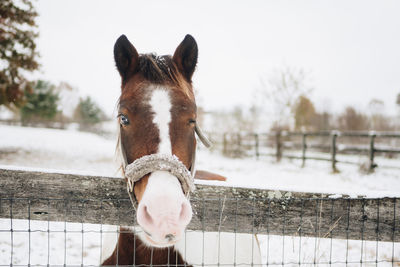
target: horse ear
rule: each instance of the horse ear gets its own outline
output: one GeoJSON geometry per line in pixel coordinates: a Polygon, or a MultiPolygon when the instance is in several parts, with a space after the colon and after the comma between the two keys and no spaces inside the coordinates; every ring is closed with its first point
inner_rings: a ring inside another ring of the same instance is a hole
{"type": "Polygon", "coordinates": [[[180,44],[175,51],[173,57],[174,62],[177,66],[179,70],[190,83],[197,63],[198,53],[198,49],[197,44],[195,40],[192,36],[188,34],[180,44]]]}
{"type": "Polygon", "coordinates": [[[117,40],[114,46],[114,57],[117,68],[124,83],[132,74],[135,74],[138,64],[139,56],[135,48],[130,42],[125,35],[121,35],[117,40]]]}

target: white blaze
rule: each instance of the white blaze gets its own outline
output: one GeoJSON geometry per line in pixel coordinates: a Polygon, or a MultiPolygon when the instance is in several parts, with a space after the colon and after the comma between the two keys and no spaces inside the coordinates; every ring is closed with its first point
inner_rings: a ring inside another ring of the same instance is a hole
{"type": "Polygon", "coordinates": [[[164,154],[171,155],[172,151],[170,138],[169,131],[169,126],[171,119],[171,102],[169,94],[167,90],[163,89],[155,89],[153,92],[149,103],[153,112],[154,112],[153,122],[159,130],[159,134],[160,142],[157,153],[160,154],[164,154]]]}
{"type": "MultiPolygon", "coordinates": [[[[145,217],[142,213],[147,212],[151,214],[153,223],[141,226],[152,234],[152,240],[159,243],[161,248],[167,245],[165,238],[166,234],[173,232],[180,235],[184,230],[186,225],[179,225],[180,223],[182,208],[184,203],[188,204],[190,211],[186,212],[191,214],[190,204],[183,193],[181,185],[177,178],[167,171],[153,171],[149,177],[147,185],[138,208],[138,220],[142,219],[145,224],[145,217]],[[146,209],[141,209],[144,205],[146,209]]],[[[163,88],[154,88],[149,99],[149,104],[153,113],[153,122],[158,129],[160,142],[158,146],[157,154],[161,154],[172,155],[172,149],[170,136],[169,132],[171,119],[171,99],[167,90],[163,88]]],[[[148,242],[144,235],[139,233],[138,235],[144,243],[150,246],[155,246],[148,242]]]]}

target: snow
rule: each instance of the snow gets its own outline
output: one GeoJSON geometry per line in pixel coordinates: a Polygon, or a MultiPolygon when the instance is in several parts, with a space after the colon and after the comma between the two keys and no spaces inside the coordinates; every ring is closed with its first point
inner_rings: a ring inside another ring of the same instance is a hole
{"type": "Polygon", "coordinates": [[[0,105],[0,120],[7,120],[12,119],[14,115],[13,112],[12,112],[8,109],[2,105],[1,107],[0,105]]]}
{"type": "Polygon", "coordinates": [[[115,153],[116,141],[109,140],[95,134],[68,130],[50,129],[0,125],[0,164],[28,167],[34,167],[58,170],[62,172],[64,171],[73,172],[77,171],[86,174],[106,176],[113,176],[117,175],[118,165],[115,160],[115,153]]]}
{"type": "MultiPolygon", "coordinates": [[[[357,166],[337,164],[340,172],[335,174],[331,172],[330,163],[328,162],[307,161],[305,169],[300,167],[302,161],[296,160],[292,161],[284,160],[280,163],[276,163],[272,158],[262,158],[258,160],[253,158],[233,159],[221,157],[218,153],[210,154],[208,151],[202,150],[198,154],[197,165],[199,169],[207,169],[218,173],[227,177],[229,185],[240,187],[246,187],[288,191],[349,195],[355,197],[359,196],[374,197],[393,197],[400,196],[400,170],[391,169],[377,168],[375,173],[367,175],[360,173],[357,166]]],[[[211,182],[214,184],[227,184],[222,182],[211,182]]]]}
{"type": "MultiPolygon", "coordinates": [[[[305,169],[300,167],[301,162],[285,160],[276,164],[272,158],[253,158],[233,159],[225,158],[217,152],[211,152],[200,146],[197,156],[197,168],[215,172],[227,177],[227,182],[211,181],[197,181],[197,183],[289,191],[325,193],[337,198],[343,195],[375,197],[400,197],[400,171],[395,169],[377,168],[375,173],[368,175],[360,173],[357,166],[338,164],[339,173],[331,173],[330,163],[324,162],[307,161],[305,169]]],[[[119,177],[118,164],[115,159],[116,135],[107,138],[91,133],[86,133],[69,130],[60,130],[0,125],[0,168],[57,172],[119,177]]],[[[88,224],[30,221],[16,220],[0,219],[0,265],[9,265],[12,257],[13,264],[65,264],[89,264],[98,265],[100,256],[102,235],[99,229],[105,226],[88,224]],[[29,250],[29,235],[31,241],[29,250]],[[66,226],[67,233],[63,233],[66,226]],[[13,233],[9,232],[12,226],[13,233]],[[27,231],[30,227],[31,233],[27,231]]],[[[355,262],[354,266],[359,266],[360,259],[366,260],[391,261],[393,254],[398,261],[400,257],[400,245],[395,243],[335,240],[316,238],[269,236],[258,235],[264,262],[282,264],[282,256],[285,262],[293,262],[295,266],[299,261],[311,263],[315,262],[344,261],[355,262]]],[[[360,160],[354,157],[355,162],[360,160]]],[[[387,266],[383,263],[378,266],[387,266]]]]}

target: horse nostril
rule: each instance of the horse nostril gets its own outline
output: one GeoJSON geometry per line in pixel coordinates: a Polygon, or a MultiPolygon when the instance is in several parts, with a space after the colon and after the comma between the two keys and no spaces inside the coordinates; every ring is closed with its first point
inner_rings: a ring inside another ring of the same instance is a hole
{"type": "Polygon", "coordinates": [[[150,223],[153,223],[153,220],[151,215],[148,210],[147,206],[145,206],[143,212],[144,210],[144,215],[146,220],[150,223]]]}
{"type": "Polygon", "coordinates": [[[169,242],[174,240],[175,239],[175,235],[173,234],[168,234],[165,236],[165,240],[166,238],[169,242]]]}
{"type": "Polygon", "coordinates": [[[139,224],[139,225],[147,227],[147,228],[153,225],[154,224],[153,217],[150,212],[146,204],[142,204],[144,205],[139,205],[137,213],[137,221],[139,224]]]}

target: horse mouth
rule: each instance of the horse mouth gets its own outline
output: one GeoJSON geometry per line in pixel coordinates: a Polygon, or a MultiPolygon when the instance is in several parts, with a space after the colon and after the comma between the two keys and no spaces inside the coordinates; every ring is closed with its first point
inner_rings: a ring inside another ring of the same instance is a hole
{"type": "Polygon", "coordinates": [[[145,239],[145,242],[149,245],[154,247],[163,248],[172,246],[176,244],[178,240],[177,238],[171,239],[167,239],[163,242],[155,241],[152,239],[151,235],[146,232],[144,232],[143,235],[145,239]]]}

